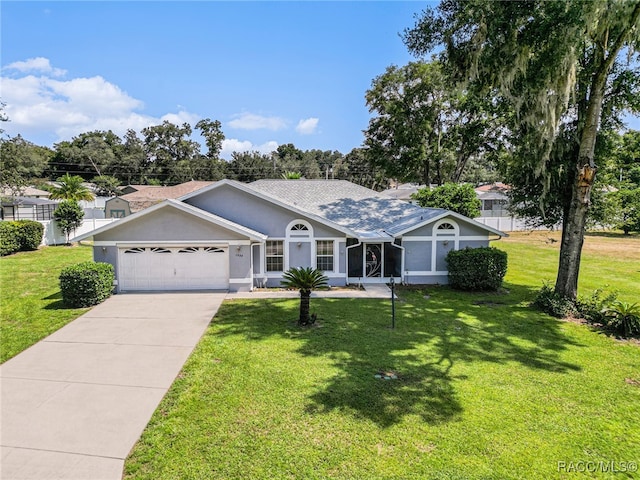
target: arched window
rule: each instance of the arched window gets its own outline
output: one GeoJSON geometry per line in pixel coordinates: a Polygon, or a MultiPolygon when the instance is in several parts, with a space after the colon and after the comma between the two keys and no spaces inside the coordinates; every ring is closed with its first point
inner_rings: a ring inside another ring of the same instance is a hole
{"type": "Polygon", "coordinates": [[[434,226],[434,234],[437,236],[459,236],[459,226],[453,219],[448,218],[438,221],[434,226]]]}
{"type": "Polygon", "coordinates": [[[439,230],[455,230],[455,227],[450,223],[446,222],[441,224],[436,228],[439,230]]]}
{"type": "Polygon", "coordinates": [[[311,225],[307,222],[303,220],[298,219],[289,223],[287,227],[286,234],[287,238],[295,239],[308,238],[313,237],[313,230],[311,225]]]}

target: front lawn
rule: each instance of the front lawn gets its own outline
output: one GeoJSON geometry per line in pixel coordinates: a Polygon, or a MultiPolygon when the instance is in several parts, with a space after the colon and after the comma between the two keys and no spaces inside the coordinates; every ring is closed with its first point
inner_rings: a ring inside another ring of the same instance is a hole
{"type": "Polygon", "coordinates": [[[261,479],[284,478],[381,479],[430,478],[473,479],[523,479],[564,478],[571,465],[596,465],[595,478],[633,478],[634,473],[602,473],[606,468],[627,469],[627,462],[640,462],[640,347],[632,342],[621,342],[578,324],[556,320],[526,306],[543,280],[534,270],[538,249],[506,243],[501,245],[511,253],[510,264],[528,267],[533,273],[511,272],[506,281],[507,294],[464,294],[437,287],[401,290],[397,308],[397,329],[390,330],[390,301],[312,299],[312,311],[318,312],[319,326],[303,330],[295,325],[298,303],[294,300],[234,300],[224,304],[124,465],[126,479],[261,479]],[[393,373],[398,378],[384,379],[384,375],[393,373]]]}
{"type": "Polygon", "coordinates": [[[66,266],[90,260],[92,256],[92,248],[85,246],[70,247],[61,246],[57,247],[44,247],[36,251],[18,253],[0,258],[0,301],[1,305],[0,322],[0,362],[4,362],[76,318],[88,309],[67,309],[62,303],[58,278],[61,270],[66,266]]]}

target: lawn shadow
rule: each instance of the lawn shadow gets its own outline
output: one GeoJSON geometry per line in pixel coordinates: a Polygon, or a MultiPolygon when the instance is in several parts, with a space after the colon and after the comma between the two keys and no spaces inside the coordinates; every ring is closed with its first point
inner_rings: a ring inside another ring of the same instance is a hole
{"type": "Polygon", "coordinates": [[[73,308],[65,304],[62,298],[62,293],[59,291],[46,297],[42,298],[42,300],[54,300],[42,308],[45,310],[68,310],[73,308]]]}
{"type": "MultiPolygon", "coordinates": [[[[554,372],[559,374],[579,370],[579,366],[563,361],[560,354],[570,345],[579,346],[561,331],[561,322],[534,311],[521,301],[524,291],[497,296],[493,294],[465,294],[445,288],[400,291],[396,307],[396,329],[391,330],[390,301],[369,299],[313,299],[311,306],[318,313],[320,326],[299,329],[292,321],[297,313],[297,302],[280,300],[255,301],[256,308],[268,308],[267,321],[257,321],[245,303],[227,303],[230,322],[219,325],[215,335],[242,334],[249,340],[263,340],[270,337],[290,338],[298,342],[296,350],[300,355],[325,358],[340,372],[328,379],[309,396],[306,411],[315,414],[337,410],[348,412],[358,418],[365,418],[383,427],[395,425],[407,416],[417,416],[430,425],[457,420],[463,411],[455,386],[466,379],[455,367],[459,364],[480,363],[516,363],[528,369],[554,372]]],[[[510,288],[523,289],[518,286],[506,286],[510,288]]]]}

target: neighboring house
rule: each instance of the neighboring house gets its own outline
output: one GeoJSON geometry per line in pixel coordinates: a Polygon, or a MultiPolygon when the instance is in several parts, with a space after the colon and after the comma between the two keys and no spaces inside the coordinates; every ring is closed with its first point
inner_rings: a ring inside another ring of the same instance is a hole
{"type": "Polygon", "coordinates": [[[476,193],[482,204],[481,209],[481,217],[508,217],[511,215],[508,211],[509,202],[508,193],[510,186],[500,182],[489,184],[480,186],[475,189],[476,193]]]}
{"type": "Polygon", "coordinates": [[[129,185],[123,188],[124,194],[120,196],[111,198],[105,202],[105,218],[122,218],[138,212],[168,199],[174,199],[211,185],[214,182],[206,181],[191,181],[173,186],[155,186],[129,185]]]}
{"type": "Polygon", "coordinates": [[[57,206],[57,202],[48,199],[50,195],[49,192],[28,186],[21,189],[19,195],[15,196],[13,190],[7,189],[0,191],[1,202],[0,215],[0,220],[50,220],[54,211],[57,206]]]}
{"type": "Polygon", "coordinates": [[[33,198],[49,198],[50,192],[39,189],[31,186],[27,186],[18,190],[18,192],[16,192],[11,189],[5,189],[1,191],[0,196],[3,197],[12,197],[16,195],[20,197],[33,198]]]}
{"type": "Polygon", "coordinates": [[[175,200],[170,199],[72,240],[94,239],[94,260],[111,263],[115,268],[119,291],[205,289],[251,290],[255,287],[279,286],[283,272],[292,267],[312,267],[321,269],[328,277],[331,285],[388,282],[391,277],[400,282],[415,284],[447,283],[446,254],[453,249],[487,246],[491,240],[505,235],[501,232],[455,213],[441,209],[424,209],[345,181],[307,180],[262,180],[249,184],[228,180],[223,180],[175,200]]]}
{"type": "Polygon", "coordinates": [[[412,183],[405,183],[403,184],[397,184],[393,187],[381,192],[386,195],[390,196],[399,200],[401,200],[417,205],[417,201],[412,198],[412,195],[422,188],[425,188],[425,185],[420,185],[412,183]]]}
{"type": "Polygon", "coordinates": [[[57,207],[58,203],[47,198],[35,198],[18,196],[20,197],[16,197],[2,198],[0,213],[0,220],[29,220],[46,221],[53,219],[53,213],[57,207]]]}

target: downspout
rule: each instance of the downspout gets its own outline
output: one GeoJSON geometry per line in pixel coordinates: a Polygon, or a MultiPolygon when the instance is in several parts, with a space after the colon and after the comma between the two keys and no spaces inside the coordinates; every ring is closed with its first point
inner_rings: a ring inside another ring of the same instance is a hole
{"type": "Polygon", "coordinates": [[[251,287],[250,291],[254,291],[254,259],[253,246],[257,244],[259,245],[259,243],[255,242],[250,242],[250,259],[251,279],[251,287]]]}
{"type": "Polygon", "coordinates": [[[349,285],[349,249],[363,245],[360,239],[357,239],[359,243],[349,246],[347,246],[345,250],[346,252],[346,263],[345,261],[346,269],[346,284],[349,285]]]}
{"type": "Polygon", "coordinates": [[[394,247],[401,249],[402,252],[401,257],[401,277],[400,275],[401,282],[404,286],[404,276],[405,268],[404,270],[405,260],[405,250],[404,246],[393,243],[394,247]]]}

